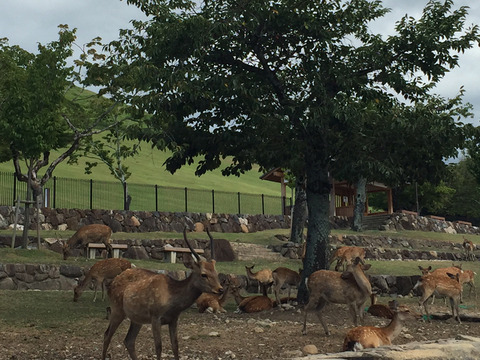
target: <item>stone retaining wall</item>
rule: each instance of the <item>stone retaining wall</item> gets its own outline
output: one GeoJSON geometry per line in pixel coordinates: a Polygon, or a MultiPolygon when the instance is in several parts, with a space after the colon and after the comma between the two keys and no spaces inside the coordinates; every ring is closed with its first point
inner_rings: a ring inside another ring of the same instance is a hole
{"type": "MultiPolygon", "coordinates": [[[[182,232],[185,226],[193,229],[197,225],[209,226],[212,231],[232,233],[245,232],[252,232],[264,230],[290,227],[290,217],[279,215],[250,215],[246,214],[238,215],[227,214],[170,212],[142,211],[101,210],[59,209],[41,208],[39,217],[41,228],[45,230],[78,230],[81,226],[94,223],[104,224],[110,226],[114,232],[152,232],[156,231],[167,232],[182,232]]],[[[0,206],[0,229],[6,229],[14,225],[15,215],[15,207],[9,206],[0,206]]],[[[30,229],[36,229],[36,216],[34,216],[34,209],[30,209],[31,213],[30,229]]],[[[20,213],[18,219],[18,224],[24,225],[24,208],[20,208],[20,213]]]]}

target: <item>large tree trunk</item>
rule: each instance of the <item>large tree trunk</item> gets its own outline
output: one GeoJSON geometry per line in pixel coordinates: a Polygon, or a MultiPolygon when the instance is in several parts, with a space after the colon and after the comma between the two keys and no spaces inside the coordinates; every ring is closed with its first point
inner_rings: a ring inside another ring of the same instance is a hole
{"type": "Polygon", "coordinates": [[[293,209],[292,219],[292,223],[290,237],[290,241],[299,244],[303,242],[303,236],[305,224],[307,217],[307,207],[305,183],[305,177],[301,176],[296,178],[295,197],[295,201],[293,209]]]}
{"type": "Polygon", "coordinates": [[[363,231],[363,215],[365,210],[366,196],[366,178],[361,177],[357,182],[357,193],[355,201],[353,219],[353,224],[352,229],[355,231],[363,231]]]}
{"type": "Polygon", "coordinates": [[[328,262],[328,248],[330,230],[329,217],[329,197],[331,186],[328,175],[327,169],[320,164],[310,162],[306,168],[307,185],[306,192],[307,196],[308,218],[308,227],[305,257],[303,261],[303,268],[302,279],[298,293],[298,299],[299,303],[306,303],[308,300],[308,292],[304,280],[314,272],[321,269],[326,269],[328,262]]]}

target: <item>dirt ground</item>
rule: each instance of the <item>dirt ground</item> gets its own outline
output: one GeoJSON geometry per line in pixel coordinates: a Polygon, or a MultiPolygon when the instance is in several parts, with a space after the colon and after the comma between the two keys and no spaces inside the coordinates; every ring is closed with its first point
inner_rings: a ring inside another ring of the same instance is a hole
{"type": "MultiPolygon", "coordinates": [[[[297,308],[286,310],[277,309],[255,314],[237,314],[231,311],[224,314],[200,314],[194,309],[189,309],[181,315],[179,323],[179,344],[181,360],[206,360],[235,359],[247,360],[266,359],[287,359],[301,355],[302,348],[309,344],[315,345],[320,353],[340,352],[344,337],[347,330],[352,327],[352,322],[345,307],[337,305],[328,305],[325,312],[325,318],[332,334],[327,337],[314,313],[308,316],[307,327],[308,335],[302,336],[303,312],[297,308]]],[[[0,328],[0,360],[21,360],[100,359],[101,355],[103,334],[109,322],[104,318],[88,323],[80,334],[65,323],[65,329],[38,330],[34,327],[28,328],[0,328]]],[[[403,332],[392,342],[396,344],[402,344],[414,341],[454,338],[459,334],[480,337],[480,322],[463,322],[459,324],[450,318],[446,320],[433,320],[430,324],[419,319],[406,322],[403,332]]],[[[140,359],[155,359],[152,335],[149,326],[144,326],[137,339],[137,352],[140,359]]],[[[114,337],[109,349],[110,359],[129,359],[123,343],[123,339],[127,331],[128,322],[124,321],[114,337]]],[[[165,326],[162,333],[163,345],[163,359],[173,359],[167,330],[165,326]]],[[[366,315],[364,325],[384,326],[390,321],[366,315]]],[[[433,306],[432,311],[447,313],[448,308],[443,305],[443,301],[436,300],[438,304],[433,306]]],[[[461,314],[480,315],[473,309],[461,309],[461,314]]],[[[413,298],[410,302],[413,309],[418,310],[413,298]]],[[[379,300],[385,304],[389,298],[379,300]]]]}

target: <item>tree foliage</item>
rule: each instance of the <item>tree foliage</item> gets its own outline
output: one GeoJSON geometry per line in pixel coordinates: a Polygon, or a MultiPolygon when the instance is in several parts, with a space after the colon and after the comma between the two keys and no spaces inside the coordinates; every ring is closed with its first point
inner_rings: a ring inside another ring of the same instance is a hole
{"type": "MultiPolygon", "coordinates": [[[[457,127],[452,116],[426,109],[436,99],[443,110],[451,100],[435,98],[429,94],[437,82],[452,68],[459,65],[457,53],[471,48],[479,39],[477,26],[465,27],[466,7],[453,10],[453,1],[429,1],[419,20],[406,16],[396,24],[396,34],[385,38],[369,31],[368,24],[388,12],[379,1],[355,0],[313,1],[283,0],[222,0],[197,3],[192,1],[128,0],[142,9],[152,19],[146,22],[134,22],[134,29],[124,31],[122,38],[110,44],[111,57],[103,67],[92,68],[93,73],[106,74],[106,91],[128,99],[133,108],[151,114],[149,125],[140,135],[158,147],[171,149],[173,153],[166,163],[167,169],[172,172],[201,155],[196,173],[200,175],[219,166],[222,158],[232,156],[232,163],[224,170],[225,174],[240,174],[258,163],[265,169],[278,166],[291,170],[294,175],[305,175],[309,220],[303,277],[327,265],[328,253],[330,175],[357,162],[379,148],[379,136],[387,135],[390,140],[406,128],[420,147],[426,143],[417,138],[415,111],[420,111],[423,103],[429,118],[421,123],[436,129],[438,119],[445,116],[450,130],[457,127]],[[399,99],[403,99],[400,121],[388,122],[398,109],[399,99]],[[372,143],[375,147],[355,154],[357,150],[372,143]],[[376,126],[377,118],[383,127],[376,126]]],[[[441,126],[437,135],[445,136],[446,126],[441,126]]],[[[396,147],[409,148],[409,143],[401,143],[396,147]]],[[[379,164],[387,163],[388,152],[379,164]]],[[[389,162],[394,164],[398,154],[389,162]]]]}

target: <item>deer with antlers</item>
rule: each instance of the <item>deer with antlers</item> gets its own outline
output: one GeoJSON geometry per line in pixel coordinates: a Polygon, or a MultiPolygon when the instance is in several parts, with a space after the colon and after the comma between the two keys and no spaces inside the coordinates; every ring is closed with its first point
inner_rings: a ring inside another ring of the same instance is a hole
{"type": "Polygon", "coordinates": [[[470,260],[475,261],[476,259],[474,252],[475,247],[472,241],[468,240],[464,235],[463,240],[463,244],[462,246],[466,254],[467,261],[468,260],[470,260]]]}
{"type": "Polygon", "coordinates": [[[418,318],[418,314],[413,314],[406,310],[399,310],[395,307],[396,303],[393,303],[392,312],[392,319],[390,323],[384,327],[364,326],[356,327],[348,331],[343,343],[343,351],[359,351],[366,348],[374,348],[385,345],[391,345],[393,340],[401,333],[404,321],[410,318],[418,318]]]}
{"type": "Polygon", "coordinates": [[[273,287],[276,300],[277,304],[280,304],[279,293],[284,285],[288,288],[288,300],[290,300],[291,287],[298,287],[301,281],[301,277],[302,269],[299,270],[299,272],[283,267],[279,267],[272,272],[273,283],[273,287]]]}
{"type": "Polygon", "coordinates": [[[343,269],[345,272],[345,267],[352,263],[354,259],[358,257],[364,261],[365,257],[365,249],[360,247],[350,246],[344,246],[335,250],[330,259],[328,263],[328,269],[335,260],[337,261],[335,268],[335,271],[339,271],[341,265],[343,269]]]}
{"type": "Polygon", "coordinates": [[[255,273],[252,271],[255,265],[251,265],[253,266],[245,266],[246,272],[249,279],[258,281],[262,290],[262,294],[267,297],[267,292],[269,287],[273,284],[273,280],[272,271],[269,269],[262,269],[258,271],[255,273]]]}
{"type": "Polygon", "coordinates": [[[177,335],[178,319],[181,312],[190,307],[202,292],[219,294],[223,292],[215,267],[215,260],[207,261],[199,256],[187,240],[186,229],[184,229],[184,239],[191,252],[194,261],[184,263],[193,270],[185,280],[178,281],[166,275],[143,269],[128,269],[116,277],[108,289],[108,293],[111,304],[111,310],[109,326],[105,332],[103,345],[102,360],[106,360],[108,347],[115,332],[125,318],[130,318],[130,326],[124,341],[127,350],[132,360],[137,360],[135,341],[143,324],[151,324],[157,359],[161,359],[162,348],[161,331],[161,326],[168,324],[171,343],[175,360],[179,360],[178,339],[177,335]]]}
{"type": "Polygon", "coordinates": [[[63,244],[62,249],[64,261],[71,255],[71,250],[77,248],[81,248],[84,252],[88,243],[100,242],[104,244],[107,250],[110,255],[112,254],[111,239],[112,230],[109,226],[101,224],[90,224],[82,227],[77,231],[63,244]]]}
{"type": "Polygon", "coordinates": [[[372,287],[364,271],[370,268],[370,264],[365,265],[362,259],[358,257],[347,267],[347,271],[343,273],[327,270],[319,270],[311,274],[308,278],[306,283],[309,293],[309,300],[304,309],[304,321],[302,333],[306,336],[306,327],[307,315],[309,311],[315,310],[320,321],[325,331],[326,335],[330,334],[326,324],[322,317],[322,311],[327,303],[345,304],[349,307],[355,326],[357,326],[357,318],[363,319],[363,305],[372,293],[372,287]]]}
{"type": "Polygon", "coordinates": [[[100,285],[102,290],[102,300],[105,300],[105,287],[106,283],[112,280],[123,271],[132,267],[132,264],[127,259],[111,258],[98,261],[90,268],[85,277],[74,289],[74,296],[73,301],[76,303],[86,287],[93,282],[94,286],[94,296],[93,301],[96,302],[98,284],[100,285]]]}
{"type": "Polygon", "coordinates": [[[429,273],[421,277],[417,282],[413,288],[414,290],[418,288],[421,292],[421,296],[419,300],[419,306],[423,306],[424,309],[427,316],[427,321],[430,321],[430,315],[428,309],[428,304],[427,300],[434,294],[435,294],[449,298],[453,317],[456,318],[459,323],[461,323],[459,312],[459,306],[462,290],[462,286],[459,280],[459,273],[454,275],[448,272],[446,276],[429,273]]]}

